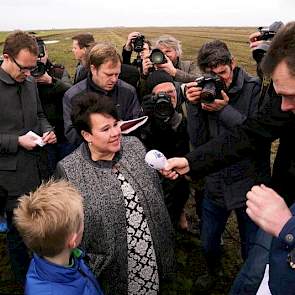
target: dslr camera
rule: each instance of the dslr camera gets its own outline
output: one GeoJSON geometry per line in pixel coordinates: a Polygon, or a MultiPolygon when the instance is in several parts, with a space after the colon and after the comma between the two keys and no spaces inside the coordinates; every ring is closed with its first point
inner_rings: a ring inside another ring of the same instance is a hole
{"type": "Polygon", "coordinates": [[[257,40],[262,40],[266,41],[271,39],[275,36],[276,32],[269,29],[271,28],[267,27],[258,27],[258,31],[262,34],[261,35],[257,37],[257,40]]]}
{"type": "Polygon", "coordinates": [[[45,56],[45,44],[43,40],[41,38],[37,38],[38,52],[38,58],[41,58],[45,56]]]}
{"type": "Polygon", "coordinates": [[[156,48],[154,49],[153,49],[149,57],[149,58],[153,64],[163,64],[167,62],[167,58],[166,60],[165,55],[160,49],[156,48]]]}
{"type": "Polygon", "coordinates": [[[197,81],[197,86],[201,87],[202,89],[200,97],[201,98],[201,102],[204,103],[208,104],[213,103],[215,99],[222,99],[221,90],[226,90],[226,86],[224,82],[218,75],[212,74],[207,74],[205,75],[200,77],[195,80],[196,83],[197,81]]]}
{"type": "Polygon", "coordinates": [[[151,101],[153,105],[153,110],[152,112],[155,118],[159,119],[162,121],[167,122],[173,114],[174,113],[174,109],[171,100],[171,96],[169,95],[165,92],[160,92],[156,95],[152,95],[151,97],[151,101]]]}
{"type": "Polygon", "coordinates": [[[142,51],[143,51],[143,47],[144,45],[145,39],[144,35],[138,35],[137,37],[132,40],[133,45],[134,49],[134,51],[138,53],[142,51]]]}
{"type": "MultiPolygon", "coordinates": [[[[39,77],[43,75],[44,75],[47,70],[47,68],[45,64],[39,60],[38,59],[36,67],[32,72],[31,70],[31,75],[34,77],[39,77]]],[[[45,55],[45,44],[43,40],[41,38],[37,38],[36,41],[37,41],[38,49],[38,58],[40,59],[44,57],[45,55]]]]}
{"type": "MultiPolygon", "coordinates": [[[[258,31],[262,34],[255,39],[259,40],[266,41],[271,41],[283,24],[281,21],[277,21],[273,23],[268,27],[260,27],[259,26],[258,31]]],[[[269,42],[263,42],[263,43],[259,45],[253,50],[252,55],[257,64],[259,64],[267,51],[269,47],[269,42]]]]}

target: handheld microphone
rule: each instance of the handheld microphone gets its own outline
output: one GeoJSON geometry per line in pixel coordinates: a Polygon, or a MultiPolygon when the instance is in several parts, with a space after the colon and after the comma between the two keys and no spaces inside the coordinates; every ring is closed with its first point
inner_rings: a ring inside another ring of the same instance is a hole
{"type": "Polygon", "coordinates": [[[150,150],[150,151],[146,153],[145,160],[146,163],[152,168],[158,170],[163,169],[165,166],[167,159],[164,155],[164,154],[157,150],[150,150]]]}

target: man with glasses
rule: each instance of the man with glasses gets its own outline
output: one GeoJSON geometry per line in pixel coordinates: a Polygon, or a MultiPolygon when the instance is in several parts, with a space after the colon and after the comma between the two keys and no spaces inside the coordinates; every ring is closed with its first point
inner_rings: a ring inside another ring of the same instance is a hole
{"type": "Polygon", "coordinates": [[[35,81],[30,76],[32,71],[36,68],[36,64],[38,53],[38,49],[36,41],[29,35],[21,31],[16,31],[8,35],[4,43],[3,52],[3,62],[0,68],[0,185],[7,193],[7,200],[5,208],[7,217],[8,229],[7,238],[10,258],[15,277],[18,282],[23,283],[29,262],[29,258],[24,245],[17,231],[12,223],[13,210],[17,205],[17,201],[18,197],[33,190],[41,183],[42,177],[46,171],[46,165],[42,165],[42,148],[38,146],[36,137],[31,134],[33,132],[40,136],[39,140],[39,144],[51,144],[56,142],[56,137],[42,110],[35,81]]]}

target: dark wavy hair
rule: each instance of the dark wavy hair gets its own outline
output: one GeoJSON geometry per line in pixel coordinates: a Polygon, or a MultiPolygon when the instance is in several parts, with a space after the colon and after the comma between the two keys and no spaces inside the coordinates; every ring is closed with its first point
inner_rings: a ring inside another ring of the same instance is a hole
{"type": "Polygon", "coordinates": [[[220,65],[231,65],[232,63],[232,58],[233,58],[226,44],[226,43],[223,42],[219,40],[214,40],[203,44],[199,51],[198,55],[197,60],[198,65],[201,71],[205,72],[207,68],[214,68],[220,65]]]}
{"type": "Polygon", "coordinates": [[[73,98],[73,105],[71,114],[71,118],[73,125],[76,129],[80,135],[82,130],[91,133],[91,128],[92,128],[90,120],[90,114],[101,114],[113,117],[114,119],[119,120],[118,112],[111,98],[94,92],[84,92],[77,95],[73,98]]]}

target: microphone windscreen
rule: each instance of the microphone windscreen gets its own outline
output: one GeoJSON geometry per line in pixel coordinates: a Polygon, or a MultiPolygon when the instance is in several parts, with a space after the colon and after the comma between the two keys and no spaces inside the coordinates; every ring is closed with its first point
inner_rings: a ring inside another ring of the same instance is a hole
{"type": "Polygon", "coordinates": [[[156,150],[151,150],[146,154],[145,159],[146,162],[151,168],[159,170],[164,168],[167,160],[165,156],[160,151],[156,150]]]}

